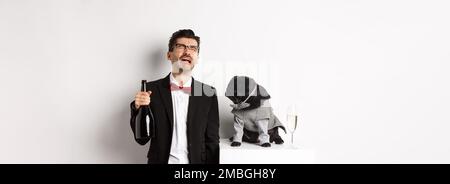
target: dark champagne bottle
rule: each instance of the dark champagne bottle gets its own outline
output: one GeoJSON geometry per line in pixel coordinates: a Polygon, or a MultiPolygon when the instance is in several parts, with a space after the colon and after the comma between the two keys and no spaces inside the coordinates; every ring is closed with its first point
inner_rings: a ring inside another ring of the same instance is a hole
{"type": "MultiPolygon", "coordinates": [[[[136,139],[146,139],[151,138],[155,136],[155,127],[154,118],[150,108],[149,105],[143,105],[139,107],[138,112],[136,116],[135,123],[135,133],[136,139]]],[[[146,80],[142,80],[141,89],[142,93],[147,91],[146,84],[146,80]]]]}

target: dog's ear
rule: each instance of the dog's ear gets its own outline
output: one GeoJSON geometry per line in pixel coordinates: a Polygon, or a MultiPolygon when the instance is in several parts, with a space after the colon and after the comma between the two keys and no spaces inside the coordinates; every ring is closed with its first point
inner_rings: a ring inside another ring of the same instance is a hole
{"type": "Polygon", "coordinates": [[[262,99],[270,99],[270,96],[265,88],[259,85],[256,87],[258,87],[257,90],[257,96],[258,96],[262,99]]]}

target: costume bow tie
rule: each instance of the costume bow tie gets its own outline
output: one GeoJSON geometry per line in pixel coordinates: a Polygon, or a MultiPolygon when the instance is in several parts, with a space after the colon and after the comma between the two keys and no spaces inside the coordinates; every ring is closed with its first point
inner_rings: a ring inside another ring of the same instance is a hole
{"type": "Polygon", "coordinates": [[[170,90],[173,91],[180,90],[186,93],[190,94],[191,92],[191,87],[187,87],[179,86],[173,83],[170,83],[170,90]]]}

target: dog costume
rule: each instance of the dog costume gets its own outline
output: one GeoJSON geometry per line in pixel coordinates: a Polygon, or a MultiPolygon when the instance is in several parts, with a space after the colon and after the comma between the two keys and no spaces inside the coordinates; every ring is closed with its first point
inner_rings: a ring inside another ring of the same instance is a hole
{"type": "Polygon", "coordinates": [[[270,97],[265,88],[256,83],[254,79],[246,76],[234,76],[228,84],[225,95],[227,97],[233,102],[232,106],[234,110],[230,111],[234,114],[234,128],[235,132],[234,136],[230,138],[232,142],[231,146],[240,146],[242,141],[259,144],[264,147],[270,147],[270,143],[274,142],[277,144],[281,144],[284,142],[278,133],[278,128],[282,129],[286,132],[285,128],[275,115],[269,101],[270,97]]]}

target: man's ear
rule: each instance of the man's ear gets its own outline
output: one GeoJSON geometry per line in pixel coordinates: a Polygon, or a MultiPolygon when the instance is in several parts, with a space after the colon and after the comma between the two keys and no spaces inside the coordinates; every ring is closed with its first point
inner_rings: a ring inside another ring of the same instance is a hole
{"type": "Polygon", "coordinates": [[[170,54],[170,52],[167,52],[166,56],[167,60],[171,61],[170,54]]]}

